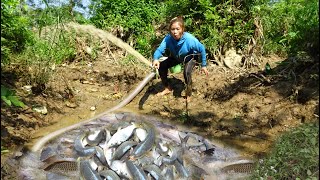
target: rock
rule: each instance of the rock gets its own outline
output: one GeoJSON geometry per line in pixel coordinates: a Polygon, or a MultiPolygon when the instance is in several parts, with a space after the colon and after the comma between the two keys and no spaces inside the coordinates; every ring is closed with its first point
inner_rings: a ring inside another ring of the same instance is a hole
{"type": "Polygon", "coordinates": [[[95,88],[91,88],[90,90],[89,88],[89,92],[97,92],[99,90],[95,88]]]}
{"type": "Polygon", "coordinates": [[[97,107],[94,106],[90,107],[91,112],[92,111],[95,111],[97,109],[95,108],[97,107]]]}
{"type": "Polygon", "coordinates": [[[47,113],[48,112],[46,107],[44,106],[40,107],[36,107],[32,108],[33,110],[39,113],[46,115],[47,113]]]}
{"type": "Polygon", "coordinates": [[[242,67],[241,66],[242,57],[236,53],[236,51],[232,48],[226,52],[224,60],[224,63],[228,68],[233,69],[238,67],[242,67]]]}
{"type": "Polygon", "coordinates": [[[66,104],[67,107],[72,108],[76,108],[78,105],[75,103],[67,101],[66,104]]]}
{"type": "Polygon", "coordinates": [[[30,85],[25,85],[27,86],[23,86],[22,89],[29,94],[33,93],[32,92],[31,88],[33,87],[30,85]]]}
{"type": "Polygon", "coordinates": [[[85,49],[86,53],[90,55],[92,54],[92,49],[90,47],[86,46],[85,49]]]}

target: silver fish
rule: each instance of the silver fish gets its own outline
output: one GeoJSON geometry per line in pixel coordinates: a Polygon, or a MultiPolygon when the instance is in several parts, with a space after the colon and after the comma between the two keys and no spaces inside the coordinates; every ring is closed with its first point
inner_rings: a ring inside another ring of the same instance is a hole
{"type": "Polygon", "coordinates": [[[137,158],[142,156],[143,154],[151,149],[154,144],[155,140],[155,129],[149,125],[148,127],[147,125],[147,130],[148,134],[144,141],[140,142],[134,149],[131,155],[133,158],[137,158]]]}
{"type": "Polygon", "coordinates": [[[126,152],[134,146],[138,144],[136,141],[127,141],[123,143],[118,147],[117,148],[113,155],[112,160],[117,160],[121,158],[126,152]]]}
{"type": "Polygon", "coordinates": [[[102,176],[104,179],[109,180],[120,180],[120,178],[114,171],[110,170],[104,170],[99,172],[100,176],[102,176]]]}
{"type": "Polygon", "coordinates": [[[112,163],[113,160],[112,159],[114,152],[115,152],[115,148],[111,147],[108,147],[104,148],[104,155],[106,159],[107,163],[109,166],[110,167],[112,163]]]}
{"type": "Polygon", "coordinates": [[[126,121],[120,121],[117,123],[108,125],[107,128],[111,133],[112,134],[114,134],[117,130],[122,128],[125,127],[130,126],[131,124],[130,122],[126,121]]]}
{"type": "Polygon", "coordinates": [[[130,125],[124,128],[120,129],[118,129],[118,130],[111,138],[108,142],[107,145],[108,147],[112,147],[118,145],[119,145],[123,142],[127,140],[133,133],[134,129],[137,128],[137,124],[136,123],[132,123],[132,125],[130,125]]]}
{"type": "Polygon", "coordinates": [[[107,142],[111,139],[112,135],[111,137],[111,132],[107,129],[105,129],[106,133],[106,142],[107,142]]]}
{"type": "Polygon", "coordinates": [[[182,151],[179,151],[179,148],[175,146],[170,146],[168,152],[168,156],[163,156],[162,160],[163,162],[163,163],[172,165],[173,163],[174,165],[174,160],[175,162],[180,155],[181,157],[181,155],[177,153],[182,153],[182,151]]]}
{"type": "Polygon", "coordinates": [[[40,158],[40,160],[43,162],[54,156],[57,156],[57,152],[51,147],[50,146],[45,148],[41,151],[40,158]]]}
{"type": "Polygon", "coordinates": [[[152,164],[154,160],[153,157],[148,156],[144,156],[140,158],[135,161],[139,166],[144,166],[152,164]]]}
{"type": "Polygon", "coordinates": [[[171,166],[165,166],[162,171],[163,177],[167,180],[174,180],[174,177],[173,166],[169,165],[171,166]]]}
{"type": "Polygon", "coordinates": [[[196,180],[200,179],[204,179],[205,176],[209,175],[204,169],[194,164],[191,164],[187,165],[187,170],[188,170],[191,177],[191,179],[195,179],[196,180]]]}
{"type": "Polygon", "coordinates": [[[179,175],[183,178],[187,178],[189,177],[189,173],[185,167],[177,160],[173,162],[175,163],[173,164],[179,175]]]}
{"type": "Polygon", "coordinates": [[[135,136],[136,137],[137,137],[139,141],[141,141],[145,140],[145,139],[147,136],[147,131],[143,128],[136,128],[134,132],[135,136]]]}
{"type": "Polygon", "coordinates": [[[189,137],[187,142],[186,142],[188,147],[194,147],[198,146],[205,145],[206,149],[206,150],[216,147],[210,143],[203,137],[191,132],[188,132],[187,135],[189,137]]]}
{"type": "Polygon", "coordinates": [[[158,141],[157,143],[156,141],[156,147],[158,148],[158,152],[163,155],[163,154],[167,154],[169,149],[167,146],[167,143],[162,141],[158,141]]]}
{"type": "Polygon", "coordinates": [[[98,146],[95,146],[96,150],[96,154],[95,154],[98,158],[100,162],[104,165],[108,165],[107,164],[106,158],[104,152],[102,148],[98,146]]]}
{"type": "Polygon", "coordinates": [[[133,179],[134,180],[147,180],[147,176],[146,175],[140,166],[138,166],[131,161],[129,160],[127,160],[126,163],[126,165],[133,179]]]}
{"type": "Polygon", "coordinates": [[[116,172],[119,176],[125,177],[131,179],[133,178],[130,172],[129,171],[127,166],[125,162],[119,160],[115,160],[114,162],[113,160],[110,166],[110,170],[111,169],[116,172]]]}
{"type": "Polygon", "coordinates": [[[88,134],[88,136],[86,136],[87,143],[91,146],[95,146],[101,142],[105,137],[105,130],[103,129],[99,130],[95,130],[94,132],[88,134]]]}
{"type": "Polygon", "coordinates": [[[80,163],[80,171],[81,177],[85,179],[86,180],[102,180],[102,179],[97,173],[97,172],[92,169],[89,161],[87,160],[81,160],[80,163]]]}
{"type": "Polygon", "coordinates": [[[63,180],[70,180],[70,177],[69,177],[55,173],[51,172],[48,172],[46,175],[46,180],[58,180],[56,179],[63,180]]]}
{"type": "Polygon", "coordinates": [[[164,178],[161,173],[161,169],[157,166],[153,164],[152,165],[148,165],[144,167],[143,166],[143,170],[151,174],[154,179],[159,180],[164,180],[164,178]]]}
{"type": "Polygon", "coordinates": [[[86,133],[83,133],[77,137],[74,143],[74,147],[76,151],[79,156],[88,156],[94,154],[96,151],[95,147],[85,147],[86,143],[83,142],[83,139],[87,136],[88,132],[84,132],[86,133]]]}

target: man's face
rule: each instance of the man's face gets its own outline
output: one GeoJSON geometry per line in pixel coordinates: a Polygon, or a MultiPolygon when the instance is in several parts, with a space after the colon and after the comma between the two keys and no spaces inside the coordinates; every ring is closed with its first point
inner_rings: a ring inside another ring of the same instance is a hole
{"type": "Polygon", "coordinates": [[[176,22],[172,24],[170,28],[170,30],[172,37],[176,40],[178,40],[182,37],[183,33],[183,29],[180,24],[179,22],[176,22]]]}

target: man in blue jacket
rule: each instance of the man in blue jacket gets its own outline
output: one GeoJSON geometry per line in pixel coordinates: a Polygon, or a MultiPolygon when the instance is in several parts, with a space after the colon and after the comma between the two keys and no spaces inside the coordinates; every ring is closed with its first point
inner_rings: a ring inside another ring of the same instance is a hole
{"type": "Polygon", "coordinates": [[[158,96],[164,95],[170,93],[172,90],[169,84],[167,76],[169,68],[181,63],[185,64],[184,65],[184,71],[183,73],[186,85],[186,99],[190,98],[191,94],[191,87],[192,83],[191,76],[192,70],[195,65],[197,61],[201,60],[201,71],[208,75],[208,71],[206,67],[206,53],[204,45],[196,38],[191,34],[187,32],[184,32],[185,28],[184,23],[182,17],[174,17],[170,22],[169,29],[170,33],[166,35],[160,45],[154,53],[153,58],[153,67],[159,69],[159,74],[162,82],[165,88],[162,92],[157,93],[158,96]],[[164,54],[166,50],[169,50],[170,56],[165,60],[161,62],[159,60],[164,54]]]}

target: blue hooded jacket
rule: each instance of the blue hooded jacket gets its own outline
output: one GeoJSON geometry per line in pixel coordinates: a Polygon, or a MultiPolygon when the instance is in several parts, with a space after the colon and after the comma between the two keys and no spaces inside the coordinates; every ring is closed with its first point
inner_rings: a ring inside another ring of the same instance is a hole
{"type": "Polygon", "coordinates": [[[154,60],[158,60],[161,56],[162,57],[165,52],[166,49],[169,49],[171,55],[179,61],[182,62],[187,55],[201,53],[201,62],[202,60],[201,66],[204,67],[206,66],[206,53],[204,45],[196,38],[191,34],[187,32],[184,32],[182,36],[178,41],[174,39],[171,35],[172,34],[167,34],[161,43],[154,53],[153,58],[154,60]]]}

